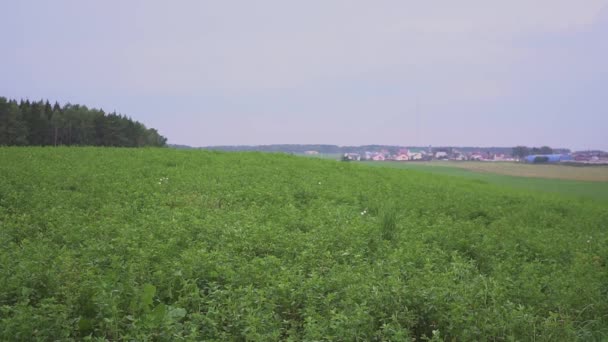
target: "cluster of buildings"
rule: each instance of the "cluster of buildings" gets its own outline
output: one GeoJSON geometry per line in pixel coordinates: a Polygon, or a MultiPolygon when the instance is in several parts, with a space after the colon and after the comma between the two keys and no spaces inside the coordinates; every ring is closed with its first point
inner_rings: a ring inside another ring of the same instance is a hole
{"type": "Polygon", "coordinates": [[[395,153],[385,150],[374,152],[367,151],[363,153],[345,153],[342,158],[344,161],[419,161],[442,160],[465,161],[469,160],[482,161],[516,161],[509,155],[492,153],[488,152],[462,152],[456,149],[401,149],[395,153]]]}
{"type": "Polygon", "coordinates": [[[532,163],[559,163],[564,162],[573,163],[608,164],[608,153],[601,151],[585,151],[570,153],[542,154],[537,154],[529,155],[521,159],[510,154],[494,153],[481,151],[473,152],[463,152],[456,149],[449,148],[431,149],[420,149],[412,148],[410,149],[401,149],[392,153],[388,150],[383,150],[372,152],[367,151],[363,153],[344,153],[341,160],[348,161],[421,161],[440,160],[463,161],[506,161],[532,163]]]}
{"type": "Polygon", "coordinates": [[[367,151],[361,154],[359,153],[345,153],[343,159],[344,160],[349,160],[358,161],[362,160],[375,161],[385,161],[389,160],[398,161],[423,160],[430,160],[426,152],[422,150],[408,149],[403,149],[394,154],[387,150],[383,150],[374,152],[367,151]]]}
{"type": "Polygon", "coordinates": [[[573,161],[577,162],[586,163],[594,163],[603,164],[608,163],[608,152],[601,151],[597,150],[591,150],[589,151],[583,151],[572,153],[572,157],[573,161]]]}

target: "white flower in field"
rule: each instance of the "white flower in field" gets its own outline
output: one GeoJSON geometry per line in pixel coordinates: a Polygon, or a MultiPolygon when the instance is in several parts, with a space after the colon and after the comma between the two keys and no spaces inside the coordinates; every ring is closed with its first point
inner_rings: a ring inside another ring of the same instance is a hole
{"type": "Polygon", "coordinates": [[[321,185],[323,183],[319,182],[318,181],[318,185],[321,185]]]}
{"type": "Polygon", "coordinates": [[[360,213],[362,214],[360,215],[364,215],[367,214],[367,210],[366,209],[360,213]]]}

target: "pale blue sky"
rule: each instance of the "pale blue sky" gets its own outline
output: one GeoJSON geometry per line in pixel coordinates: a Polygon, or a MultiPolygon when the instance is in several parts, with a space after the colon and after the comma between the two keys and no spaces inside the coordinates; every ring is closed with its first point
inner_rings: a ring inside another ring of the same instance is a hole
{"type": "Polygon", "coordinates": [[[173,143],[195,145],[295,143],[433,145],[513,146],[517,144],[561,146],[576,149],[599,148],[608,150],[608,0],[412,1],[309,0],[305,1],[143,1],[21,0],[2,3],[0,70],[0,96],[78,103],[121,112],[160,130],[173,143]]]}

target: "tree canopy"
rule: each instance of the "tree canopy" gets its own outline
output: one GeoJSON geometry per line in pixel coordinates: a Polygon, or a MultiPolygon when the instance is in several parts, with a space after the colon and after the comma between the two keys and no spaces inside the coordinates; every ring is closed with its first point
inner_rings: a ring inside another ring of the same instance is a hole
{"type": "Polygon", "coordinates": [[[71,145],[84,146],[112,146],[121,147],[166,146],[167,139],[158,133],[156,129],[148,128],[143,124],[128,117],[114,112],[107,114],[101,109],[90,109],[85,106],[76,104],[66,104],[62,106],[57,103],[53,105],[46,101],[31,102],[27,100],[18,102],[0,96],[0,145],[27,145],[48,146],[71,145]]]}
{"type": "MultiPolygon", "coordinates": [[[[524,158],[529,155],[544,155],[551,154],[555,152],[551,147],[547,146],[543,146],[539,148],[537,147],[532,147],[530,148],[526,146],[517,146],[512,149],[512,155],[519,158],[524,158]]],[[[561,153],[564,152],[563,148],[562,150],[557,151],[561,153]]]]}

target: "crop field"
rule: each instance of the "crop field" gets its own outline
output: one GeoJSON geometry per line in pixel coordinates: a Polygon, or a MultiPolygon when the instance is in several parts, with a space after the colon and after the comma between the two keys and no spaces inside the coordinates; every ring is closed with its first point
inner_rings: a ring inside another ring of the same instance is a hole
{"type": "Polygon", "coordinates": [[[603,200],[511,188],[469,178],[277,154],[229,153],[195,150],[104,148],[0,148],[0,340],[44,341],[87,340],[334,341],[476,340],[587,341],[608,339],[608,208],[603,200]]]}
{"type": "Polygon", "coordinates": [[[515,163],[467,162],[434,162],[365,162],[366,165],[419,171],[428,173],[460,177],[511,188],[532,190],[542,192],[608,201],[608,167],[602,166],[588,166],[582,167],[555,165],[530,165],[515,163]]]}
{"type": "Polygon", "coordinates": [[[342,154],[338,153],[318,153],[320,154],[311,155],[301,154],[297,154],[300,156],[308,157],[313,158],[327,159],[334,160],[340,160],[342,156],[342,154]]]}
{"type": "Polygon", "coordinates": [[[585,181],[608,182],[608,166],[600,165],[593,166],[589,165],[574,166],[570,165],[538,164],[530,164],[510,162],[487,162],[465,161],[433,161],[431,162],[410,162],[406,163],[400,162],[386,162],[386,164],[400,165],[406,168],[413,167],[442,167],[457,168],[482,173],[488,173],[512,176],[537,178],[554,179],[585,181]]]}

